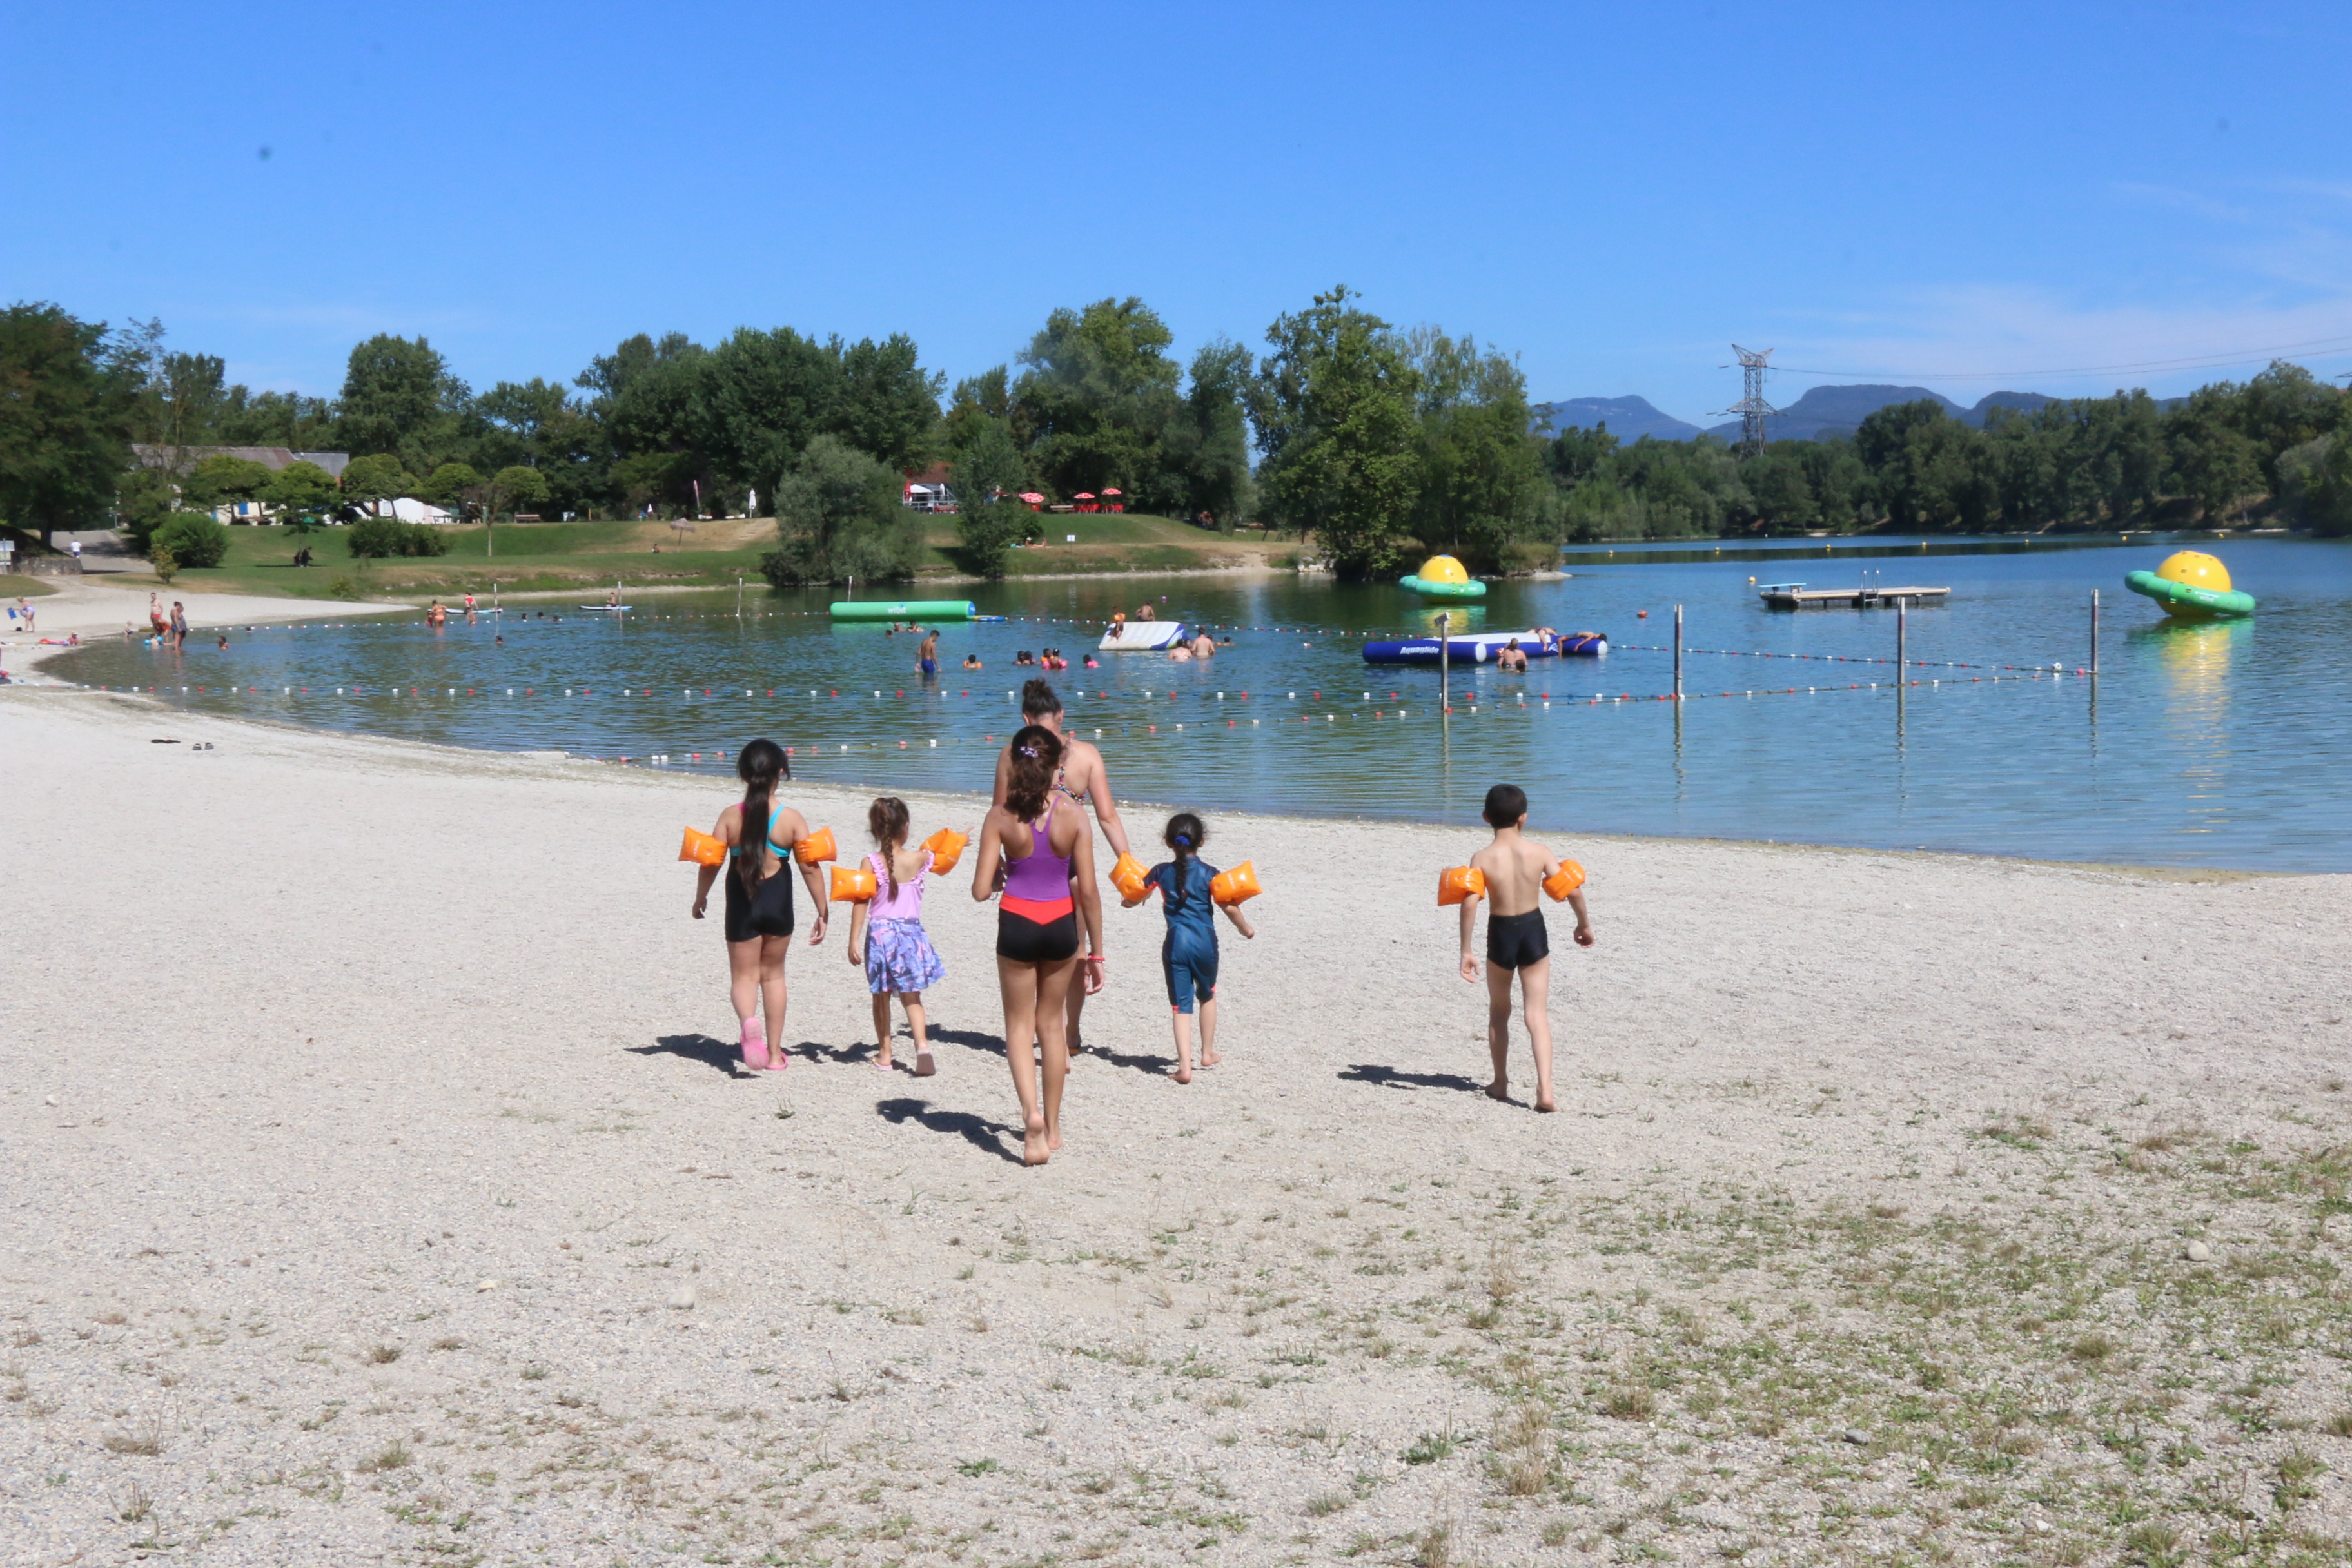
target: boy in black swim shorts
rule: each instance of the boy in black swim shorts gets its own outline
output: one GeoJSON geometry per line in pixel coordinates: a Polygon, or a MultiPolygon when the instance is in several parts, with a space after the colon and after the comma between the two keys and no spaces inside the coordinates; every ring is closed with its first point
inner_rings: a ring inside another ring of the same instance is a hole
{"type": "MultiPolygon", "coordinates": [[[[1462,901],[1460,973],[1471,984],[1479,978],[1472,947],[1476,906],[1483,898],[1491,901],[1487,932],[1488,1032],[1494,1076],[1486,1093],[1496,1100],[1506,1100],[1512,977],[1518,976],[1537,1072],[1536,1109],[1546,1113],[1556,1110],[1551,1079],[1551,1043],[1549,1024],[1549,938],[1538,901],[1543,881],[1559,868],[1559,860],[1522,835],[1528,806],[1525,793],[1514,785],[1497,784],[1487,793],[1483,814],[1495,837],[1470,862],[1485,879],[1484,894],[1472,893],[1462,901]]],[[[1580,888],[1567,895],[1577,918],[1575,941],[1590,948],[1595,940],[1580,888]]]]}

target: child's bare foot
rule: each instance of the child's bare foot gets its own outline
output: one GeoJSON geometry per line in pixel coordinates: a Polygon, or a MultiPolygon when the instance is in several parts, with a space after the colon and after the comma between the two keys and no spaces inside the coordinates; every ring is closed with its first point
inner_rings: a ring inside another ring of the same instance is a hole
{"type": "Polygon", "coordinates": [[[1223,1058],[1221,1054],[1204,1047],[1202,1054],[1201,1062],[1203,1068],[1213,1067],[1220,1064],[1223,1058]]]}
{"type": "Polygon", "coordinates": [[[1047,1163],[1050,1151],[1042,1117],[1030,1118],[1025,1126],[1023,1162],[1025,1166],[1039,1166],[1047,1163]]]}
{"type": "Polygon", "coordinates": [[[1538,1112],[1546,1113],[1555,1112],[1557,1109],[1556,1103],[1549,1095],[1541,1095],[1538,1099],[1534,1108],[1538,1112]]]}
{"type": "Polygon", "coordinates": [[[1174,1080],[1181,1085],[1189,1084],[1192,1079],[1192,1068],[1189,1062],[1181,1061],[1174,1080]]]}
{"type": "Polygon", "coordinates": [[[1063,1147],[1063,1139],[1057,1125],[1049,1125],[1046,1137],[1046,1146],[1051,1151],[1058,1152],[1063,1147]]]}
{"type": "Polygon", "coordinates": [[[1507,1103],[1509,1099],[1506,1083],[1502,1080],[1498,1079],[1489,1084],[1485,1091],[1487,1097],[1499,1102],[1507,1103]]]}

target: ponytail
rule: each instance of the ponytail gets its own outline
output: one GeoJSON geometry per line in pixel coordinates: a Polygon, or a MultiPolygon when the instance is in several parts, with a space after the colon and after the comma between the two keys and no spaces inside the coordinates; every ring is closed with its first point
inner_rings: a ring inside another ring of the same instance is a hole
{"type": "Polygon", "coordinates": [[[738,773],[747,787],[741,806],[735,870],[749,893],[755,893],[765,878],[764,866],[772,816],[772,793],[779,775],[790,779],[789,758],[776,742],[763,738],[749,742],[738,754],[738,773]]]}
{"type": "Polygon", "coordinates": [[[869,808],[869,834],[881,850],[884,876],[888,887],[888,897],[895,900],[898,891],[895,870],[895,851],[904,843],[908,831],[909,816],[906,805],[897,797],[877,797],[869,808]]]}
{"type": "Polygon", "coordinates": [[[1189,871],[1206,838],[1205,826],[1197,815],[1186,812],[1171,816],[1163,832],[1163,842],[1176,856],[1177,908],[1183,908],[1189,900],[1190,883],[1189,871]]]}

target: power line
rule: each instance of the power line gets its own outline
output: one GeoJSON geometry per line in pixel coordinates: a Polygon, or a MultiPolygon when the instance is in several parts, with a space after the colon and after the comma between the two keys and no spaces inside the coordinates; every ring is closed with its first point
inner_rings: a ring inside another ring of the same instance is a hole
{"type": "Polygon", "coordinates": [[[2277,354],[2300,352],[2328,353],[2352,352],[2352,335],[2235,352],[2230,358],[2210,356],[2088,366],[1997,372],[1891,372],[1881,370],[1829,370],[1774,365],[1772,370],[1811,376],[1853,376],[1927,381],[2020,380],[2033,377],[2133,372],[2231,367],[2242,364],[2263,363],[2277,354]]]}

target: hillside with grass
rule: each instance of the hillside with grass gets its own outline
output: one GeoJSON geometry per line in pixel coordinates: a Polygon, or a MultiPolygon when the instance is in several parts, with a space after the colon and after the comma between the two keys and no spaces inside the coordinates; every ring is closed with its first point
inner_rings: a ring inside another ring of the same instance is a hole
{"type": "MultiPolygon", "coordinates": [[[[772,519],[705,521],[684,530],[659,520],[469,524],[435,531],[449,543],[446,555],[366,560],[351,556],[347,529],[321,529],[303,538],[278,527],[233,527],[227,556],[217,568],[177,570],[172,583],[177,589],[311,597],[413,598],[421,595],[583,592],[620,581],[631,589],[763,587],[760,559],[777,543],[772,519]],[[292,559],[307,543],[314,563],[298,568],[292,559]]],[[[1299,546],[1251,529],[1234,537],[1157,515],[1041,515],[1045,539],[1012,552],[1005,574],[1013,578],[1105,573],[1282,569],[1292,563],[1299,546]]],[[[919,582],[979,581],[965,566],[953,516],[929,518],[919,582]]],[[[152,581],[152,572],[119,577],[125,584],[152,581]]]]}

